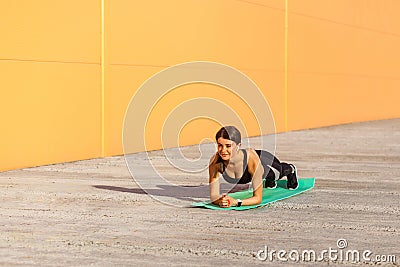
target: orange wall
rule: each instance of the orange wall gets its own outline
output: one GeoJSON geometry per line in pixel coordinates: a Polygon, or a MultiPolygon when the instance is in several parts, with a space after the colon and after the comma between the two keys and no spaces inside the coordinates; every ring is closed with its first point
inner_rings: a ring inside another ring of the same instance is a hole
{"type": "Polygon", "coordinates": [[[0,171],[5,170],[95,157],[99,157],[101,145],[100,138],[100,80],[100,3],[95,0],[34,0],[0,1],[0,108],[1,120],[0,143],[0,171]]]}
{"type": "MultiPolygon", "coordinates": [[[[400,117],[400,109],[395,101],[400,98],[400,22],[398,1],[383,0],[225,0],[217,1],[173,0],[169,1],[93,0],[74,0],[0,1],[0,74],[0,107],[2,126],[0,134],[0,171],[38,165],[122,154],[122,128],[125,111],[132,96],[145,80],[169,66],[190,61],[209,61],[218,62],[237,68],[254,80],[269,101],[278,132],[358,121],[400,117]]],[[[180,145],[192,144],[214,132],[217,124],[199,120],[187,125],[178,141],[180,145]]],[[[193,92],[183,95],[188,99],[198,96],[212,96],[212,86],[198,86],[193,92]]],[[[161,145],[156,121],[164,121],[160,116],[154,122],[150,149],[157,149],[161,145]]],[[[158,106],[159,114],[166,114],[179,98],[166,99],[164,106],[158,106]]],[[[236,112],[243,110],[244,117],[250,119],[238,103],[236,112]]],[[[225,95],[219,94],[216,98],[223,100],[225,95]]]]}
{"type": "Polygon", "coordinates": [[[288,120],[289,130],[352,122],[400,117],[400,108],[396,102],[400,97],[400,19],[398,15],[400,10],[400,2],[387,0],[382,1],[378,0],[304,0],[298,1],[289,1],[288,10],[289,17],[288,38],[288,120]]]}
{"type": "MultiPolygon", "coordinates": [[[[107,22],[106,37],[107,62],[105,120],[105,154],[112,155],[121,154],[121,127],[126,109],[132,96],[144,81],[153,75],[169,66],[190,61],[205,61],[220,62],[238,69],[253,79],[268,97],[278,129],[282,131],[284,126],[283,90],[284,82],[284,1],[258,1],[264,5],[251,4],[241,1],[226,0],[222,1],[192,1],[180,0],[162,1],[156,0],[142,1],[140,5],[131,0],[107,1],[105,18],[107,22]]],[[[198,89],[186,94],[186,99],[201,96],[200,90],[203,96],[209,96],[206,89],[198,89]]],[[[150,137],[152,149],[160,147],[160,139],[150,137]]],[[[182,137],[181,144],[194,144],[196,139],[182,137]]],[[[199,128],[205,128],[202,132],[208,137],[209,131],[200,123],[199,128]]],[[[159,114],[167,114],[170,107],[166,106],[159,114]]]]}

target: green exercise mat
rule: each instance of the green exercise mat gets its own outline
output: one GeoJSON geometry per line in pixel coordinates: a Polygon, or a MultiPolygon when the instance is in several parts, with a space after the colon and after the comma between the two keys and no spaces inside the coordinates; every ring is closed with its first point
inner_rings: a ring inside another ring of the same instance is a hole
{"type": "MultiPolygon", "coordinates": [[[[263,194],[262,201],[260,204],[249,206],[222,208],[207,201],[202,202],[192,203],[192,206],[201,207],[218,210],[244,210],[261,207],[273,202],[274,202],[288,198],[304,192],[313,188],[314,186],[315,178],[299,178],[298,181],[299,185],[297,189],[291,190],[286,189],[286,180],[278,180],[276,189],[269,189],[263,188],[263,194]]],[[[252,190],[245,190],[229,194],[228,195],[234,198],[245,199],[251,197],[253,193],[252,190]]]]}

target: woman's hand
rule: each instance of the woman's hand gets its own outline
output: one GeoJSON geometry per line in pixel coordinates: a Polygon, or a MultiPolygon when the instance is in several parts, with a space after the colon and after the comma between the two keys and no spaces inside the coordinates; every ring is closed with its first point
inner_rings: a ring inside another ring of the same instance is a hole
{"type": "Polygon", "coordinates": [[[221,198],[220,197],[219,206],[223,208],[228,208],[232,206],[236,206],[237,204],[237,200],[231,197],[226,195],[227,194],[223,194],[221,198]]]}

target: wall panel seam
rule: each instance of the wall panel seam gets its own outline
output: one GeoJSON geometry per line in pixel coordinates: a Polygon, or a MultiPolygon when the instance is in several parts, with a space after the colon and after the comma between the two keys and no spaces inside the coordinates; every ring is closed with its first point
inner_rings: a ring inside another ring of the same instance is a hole
{"type": "Polygon", "coordinates": [[[105,98],[105,45],[105,0],[101,0],[101,56],[101,109],[101,115],[100,113],[101,119],[101,152],[101,157],[105,157],[105,98]]]}

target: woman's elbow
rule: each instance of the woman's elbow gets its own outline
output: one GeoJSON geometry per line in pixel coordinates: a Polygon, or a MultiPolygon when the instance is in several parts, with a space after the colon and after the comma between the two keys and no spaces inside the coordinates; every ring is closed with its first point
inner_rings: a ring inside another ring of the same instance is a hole
{"type": "Polygon", "coordinates": [[[255,196],[255,205],[260,204],[262,201],[262,195],[259,195],[255,196]]]}

